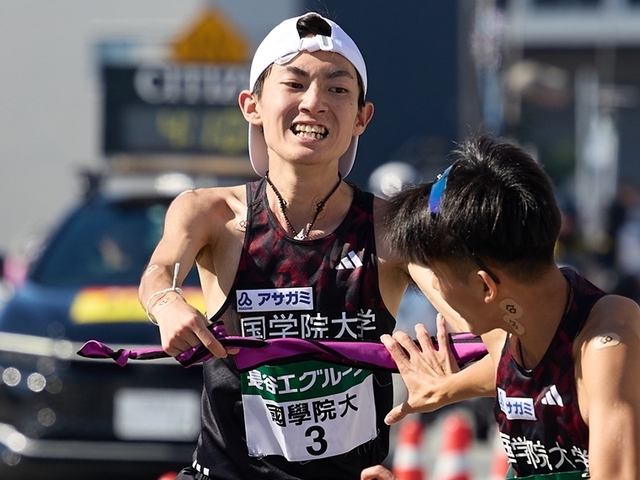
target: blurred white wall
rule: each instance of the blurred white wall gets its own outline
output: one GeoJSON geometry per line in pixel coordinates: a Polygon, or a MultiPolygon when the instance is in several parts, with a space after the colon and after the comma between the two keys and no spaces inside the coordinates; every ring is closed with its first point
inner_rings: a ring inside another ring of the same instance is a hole
{"type": "Polygon", "coordinates": [[[103,40],[120,38],[159,42],[172,39],[186,29],[208,3],[215,5],[244,33],[254,46],[280,20],[300,13],[297,0],[133,0],[0,0],[0,168],[0,255],[19,247],[24,238],[55,223],[76,199],[76,172],[82,167],[96,167],[102,162],[101,143],[101,104],[96,52],[96,45],[103,40]]]}

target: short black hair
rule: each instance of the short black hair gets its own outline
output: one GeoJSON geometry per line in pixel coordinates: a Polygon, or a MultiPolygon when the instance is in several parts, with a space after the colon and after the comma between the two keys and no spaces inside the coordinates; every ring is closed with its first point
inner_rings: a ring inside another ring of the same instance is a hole
{"type": "Polygon", "coordinates": [[[561,215],[556,200],[552,182],[541,166],[522,148],[512,143],[486,134],[472,137],[460,144],[453,154],[454,159],[436,213],[429,210],[429,199],[433,183],[416,185],[397,194],[390,199],[385,217],[390,243],[397,253],[409,261],[429,266],[432,261],[441,261],[470,270],[472,254],[488,264],[493,263],[521,281],[531,280],[554,263],[554,252],[561,225],[561,215]]]}

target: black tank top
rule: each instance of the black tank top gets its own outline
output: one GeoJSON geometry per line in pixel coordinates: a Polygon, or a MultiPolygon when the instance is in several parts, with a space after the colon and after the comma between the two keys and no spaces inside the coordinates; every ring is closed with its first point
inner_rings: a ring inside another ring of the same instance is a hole
{"type": "Polygon", "coordinates": [[[575,368],[572,352],[575,339],[583,327],[594,305],[605,293],[571,269],[563,268],[562,272],[569,282],[572,297],[566,314],[540,363],[533,370],[527,370],[515,361],[508,348],[508,341],[504,345],[497,372],[498,400],[495,405],[495,415],[499,426],[501,438],[510,461],[519,477],[524,476],[586,470],[588,466],[588,427],[580,415],[576,389],[575,368]]]}
{"type": "MultiPolygon", "coordinates": [[[[373,219],[373,195],[363,192],[353,185],[354,195],[351,207],[342,223],[332,234],[320,239],[300,241],[288,237],[269,209],[265,189],[266,183],[263,179],[247,184],[247,223],[242,253],[234,282],[225,304],[211,319],[215,322],[223,322],[228,334],[268,338],[294,337],[303,338],[335,338],[379,341],[380,334],[393,332],[395,320],[383,303],[379,290],[373,219]],[[262,304],[259,312],[249,307],[262,304]]],[[[195,454],[194,467],[215,479],[359,479],[362,468],[382,462],[388,453],[389,430],[382,420],[392,406],[392,381],[389,372],[375,372],[374,389],[378,436],[346,454],[303,462],[290,462],[278,455],[270,455],[260,459],[248,456],[239,377],[233,358],[213,359],[204,364],[204,387],[202,399],[202,429],[195,454]]]]}

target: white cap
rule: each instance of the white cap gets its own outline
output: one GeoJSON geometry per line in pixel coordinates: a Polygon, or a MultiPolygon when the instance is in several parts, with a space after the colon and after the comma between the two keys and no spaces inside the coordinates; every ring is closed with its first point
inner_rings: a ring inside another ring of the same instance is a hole
{"type": "MultiPolygon", "coordinates": [[[[367,76],[365,62],[356,44],[338,24],[316,13],[308,13],[299,17],[287,19],[275,27],[264,39],[258,47],[254,55],[250,71],[250,90],[253,91],[257,80],[260,76],[271,64],[276,63],[280,65],[290,62],[302,51],[313,52],[320,50],[335,52],[340,54],[352,63],[361,78],[363,85],[363,94],[367,92],[367,76]],[[326,21],[331,26],[331,37],[319,35],[301,39],[297,29],[298,20],[309,15],[316,15],[326,21]]],[[[260,127],[249,124],[249,154],[252,165],[258,175],[264,176],[268,168],[268,160],[267,147],[260,127]]],[[[349,147],[339,160],[339,172],[344,177],[350,172],[354,162],[358,143],[358,137],[354,136],[349,147]]]]}

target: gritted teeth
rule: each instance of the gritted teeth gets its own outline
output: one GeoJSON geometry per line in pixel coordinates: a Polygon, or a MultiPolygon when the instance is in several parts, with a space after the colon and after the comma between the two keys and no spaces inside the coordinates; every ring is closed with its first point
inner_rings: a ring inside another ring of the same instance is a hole
{"type": "Polygon", "coordinates": [[[298,136],[305,137],[309,137],[317,139],[325,138],[328,133],[327,129],[323,126],[316,125],[300,124],[292,124],[291,131],[298,136]]]}

